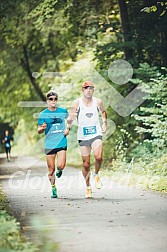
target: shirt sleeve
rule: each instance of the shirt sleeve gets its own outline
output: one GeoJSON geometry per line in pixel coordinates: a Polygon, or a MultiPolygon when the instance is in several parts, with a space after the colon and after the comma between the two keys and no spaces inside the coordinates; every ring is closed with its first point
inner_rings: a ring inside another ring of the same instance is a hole
{"type": "Polygon", "coordinates": [[[65,113],[65,119],[67,119],[69,115],[68,111],[67,110],[66,108],[65,113]]]}
{"type": "Polygon", "coordinates": [[[44,118],[44,114],[42,113],[40,113],[38,119],[38,125],[42,125],[45,121],[44,118]]]}

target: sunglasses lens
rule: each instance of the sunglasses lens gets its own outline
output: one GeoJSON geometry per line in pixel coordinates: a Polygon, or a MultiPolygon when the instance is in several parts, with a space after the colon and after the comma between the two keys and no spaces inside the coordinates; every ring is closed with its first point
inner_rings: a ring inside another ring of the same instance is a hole
{"type": "Polygon", "coordinates": [[[93,90],[95,88],[92,86],[86,86],[85,89],[89,89],[88,88],[93,90]]]}
{"type": "Polygon", "coordinates": [[[57,101],[57,98],[47,98],[51,101],[57,101]]]}

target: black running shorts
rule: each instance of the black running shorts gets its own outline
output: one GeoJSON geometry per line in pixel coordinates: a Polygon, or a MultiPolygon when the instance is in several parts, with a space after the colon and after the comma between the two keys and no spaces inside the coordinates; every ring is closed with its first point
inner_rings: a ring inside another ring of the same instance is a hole
{"type": "Polygon", "coordinates": [[[66,151],[67,149],[67,145],[66,147],[62,147],[53,149],[45,149],[45,154],[48,155],[57,154],[57,152],[64,150],[66,151]]]}
{"type": "Polygon", "coordinates": [[[7,154],[11,152],[11,147],[5,147],[5,150],[7,154]]]}

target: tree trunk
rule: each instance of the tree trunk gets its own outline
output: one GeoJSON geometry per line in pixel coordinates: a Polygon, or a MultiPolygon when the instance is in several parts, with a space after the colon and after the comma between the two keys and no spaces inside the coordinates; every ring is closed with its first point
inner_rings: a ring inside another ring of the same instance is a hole
{"type": "Polygon", "coordinates": [[[165,31],[164,31],[160,33],[160,41],[161,45],[160,49],[161,61],[161,65],[163,66],[167,66],[167,32],[165,31]]]}
{"type": "Polygon", "coordinates": [[[45,101],[46,99],[42,92],[40,88],[33,77],[32,74],[30,67],[30,66],[27,50],[27,48],[24,44],[23,49],[24,60],[23,58],[21,61],[21,63],[24,69],[27,73],[33,87],[34,87],[35,91],[39,97],[42,101],[45,101]]]}
{"type": "MultiPolygon", "coordinates": [[[[131,42],[132,38],[130,25],[129,20],[128,14],[127,5],[125,0],[118,0],[118,3],[120,11],[121,23],[124,39],[125,42],[128,43],[126,42],[131,42]]],[[[125,46],[124,48],[125,58],[128,60],[132,58],[133,56],[133,52],[131,48],[126,45],[125,46]]]]}

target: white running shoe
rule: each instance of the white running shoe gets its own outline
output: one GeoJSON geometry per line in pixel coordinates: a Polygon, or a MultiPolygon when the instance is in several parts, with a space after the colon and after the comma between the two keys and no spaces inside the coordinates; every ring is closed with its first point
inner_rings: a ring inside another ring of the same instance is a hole
{"type": "Polygon", "coordinates": [[[96,189],[101,189],[102,187],[102,185],[99,175],[96,175],[95,178],[95,185],[96,189]]]}
{"type": "Polygon", "coordinates": [[[92,198],[92,190],[89,186],[86,190],[85,197],[86,199],[91,198],[92,198]]]}

